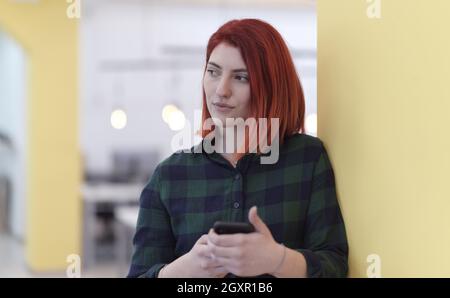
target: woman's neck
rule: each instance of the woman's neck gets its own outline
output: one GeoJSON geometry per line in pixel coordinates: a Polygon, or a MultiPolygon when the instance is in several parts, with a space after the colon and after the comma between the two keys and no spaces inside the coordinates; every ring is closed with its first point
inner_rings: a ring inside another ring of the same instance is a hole
{"type": "Polygon", "coordinates": [[[226,159],[235,167],[239,157],[239,153],[244,153],[237,150],[237,148],[242,148],[242,140],[245,139],[241,129],[238,134],[238,128],[237,124],[232,126],[220,127],[216,127],[215,132],[215,147],[218,153],[219,153],[226,159]]]}

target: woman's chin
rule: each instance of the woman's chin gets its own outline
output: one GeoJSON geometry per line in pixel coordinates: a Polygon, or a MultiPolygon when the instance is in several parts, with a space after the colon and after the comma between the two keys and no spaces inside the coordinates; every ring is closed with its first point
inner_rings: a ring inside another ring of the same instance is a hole
{"type": "Polygon", "coordinates": [[[217,114],[212,116],[215,124],[216,125],[223,127],[226,127],[227,119],[235,119],[231,116],[230,116],[219,114],[221,115],[217,114]]]}

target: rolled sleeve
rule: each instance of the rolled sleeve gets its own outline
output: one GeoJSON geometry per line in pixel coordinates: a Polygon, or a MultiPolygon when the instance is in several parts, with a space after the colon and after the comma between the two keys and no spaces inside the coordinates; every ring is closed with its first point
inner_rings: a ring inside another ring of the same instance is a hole
{"type": "Polygon", "coordinates": [[[336,193],[335,180],[334,173],[325,148],[321,143],[321,152],[314,167],[311,196],[308,208],[303,243],[305,248],[296,250],[304,255],[307,265],[307,277],[346,277],[348,272],[348,246],[346,232],[344,222],[339,205],[336,193]]]}

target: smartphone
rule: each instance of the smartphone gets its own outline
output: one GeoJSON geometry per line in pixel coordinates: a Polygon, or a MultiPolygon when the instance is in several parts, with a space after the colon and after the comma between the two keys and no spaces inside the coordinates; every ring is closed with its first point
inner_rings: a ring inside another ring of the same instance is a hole
{"type": "Polygon", "coordinates": [[[244,222],[232,222],[216,221],[213,227],[215,233],[220,234],[226,234],[245,233],[251,233],[255,231],[254,227],[252,224],[244,222]]]}

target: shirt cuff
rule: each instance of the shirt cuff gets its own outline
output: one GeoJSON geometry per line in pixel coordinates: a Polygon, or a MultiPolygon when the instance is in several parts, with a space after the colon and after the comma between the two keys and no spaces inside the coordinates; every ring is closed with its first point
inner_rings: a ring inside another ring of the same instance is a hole
{"type": "Polygon", "coordinates": [[[157,278],[160,271],[166,264],[164,263],[160,263],[154,265],[146,272],[140,276],[138,277],[143,278],[157,278]]]}
{"type": "Polygon", "coordinates": [[[321,264],[320,260],[316,254],[310,250],[306,249],[297,249],[297,251],[301,253],[304,257],[306,261],[307,271],[307,277],[310,278],[315,278],[320,277],[321,273],[321,264]]]}

